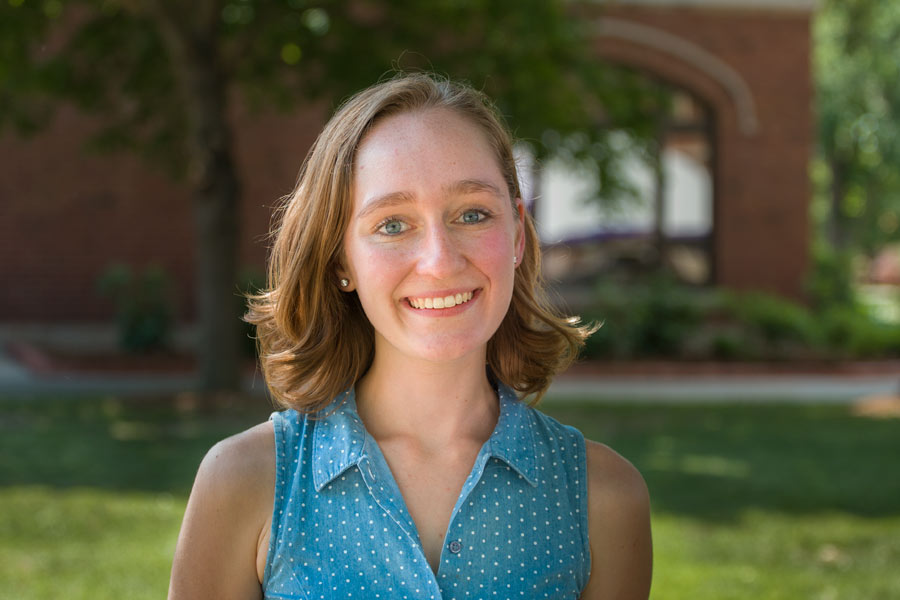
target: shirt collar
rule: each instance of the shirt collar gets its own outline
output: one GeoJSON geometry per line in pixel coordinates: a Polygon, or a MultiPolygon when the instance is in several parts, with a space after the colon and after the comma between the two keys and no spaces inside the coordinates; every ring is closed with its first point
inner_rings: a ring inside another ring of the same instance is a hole
{"type": "Polygon", "coordinates": [[[497,425],[488,441],[491,456],[504,461],[524,478],[533,487],[537,485],[536,448],[533,427],[534,421],[530,413],[531,409],[520,401],[513,390],[500,382],[498,390],[500,413],[497,425]]]}
{"type": "MultiPolygon", "coordinates": [[[[339,396],[316,417],[312,454],[313,482],[318,492],[352,466],[357,465],[366,455],[365,447],[368,434],[358,414],[354,388],[339,396]]],[[[533,421],[529,413],[530,409],[522,403],[510,388],[501,383],[498,387],[499,406],[500,412],[497,425],[484,447],[490,456],[502,460],[533,486],[537,486],[537,473],[533,421]]]]}
{"type": "Polygon", "coordinates": [[[315,418],[315,423],[312,456],[313,479],[316,490],[319,491],[349,468],[359,463],[363,456],[367,433],[357,411],[354,388],[352,388],[339,396],[315,418]]]}

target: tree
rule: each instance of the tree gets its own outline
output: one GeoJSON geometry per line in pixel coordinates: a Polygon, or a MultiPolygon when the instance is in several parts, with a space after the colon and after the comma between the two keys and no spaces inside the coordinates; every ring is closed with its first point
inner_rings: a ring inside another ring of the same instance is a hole
{"type": "Polygon", "coordinates": [[[238,326],[233,310],[238,232],[236,213],[241,194],[232,151],[228,107],[238,93],[250,107],[292,109],[307,100],[323,98],[333,103],[376,80],[393,66],[428,69],[467,79],[494,96],[519,137],[533,141],[537,156],[558,153],[597,165],[604,182],[603,193],[610,198],[628,188],[615,171],[620,152],[609,141],[610,129],[596,126],[608,122],[640,139],[652,134],[652,126],[641,115],[644,79],[627,71],[600,66],[590,55],[586,28],[567,13],[564,0],[521,0],[514,5],[486,0],[261,0],[69,0],[6,0],[0,7],[0,127],[13,126],[24,132],[35,131],[62,101],[103,116],[104,125],[94,142],[107,149],[134,149],[185,181],[191,191],[197,241],[196,293],[200,335],[200,369],[204,390],[232,389],[238,384],[238,326]]]}
{"type": "Polygon", "coordinates": [[[900,240],[900,87],[897,82],[900,78],[900,3],[875,0],[826,0],[815,26],[815,73],[818,101],[819,171],[818,186],[827,200],[823,214],[828,240],[833,249],[842,252],[873,253],[889,242],[900,240]]]}

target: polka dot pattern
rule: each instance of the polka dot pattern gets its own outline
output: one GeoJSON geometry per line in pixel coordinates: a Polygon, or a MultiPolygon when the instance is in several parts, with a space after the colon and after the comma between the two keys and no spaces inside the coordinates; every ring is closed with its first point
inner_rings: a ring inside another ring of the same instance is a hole
{"type": "Polygon", "coordinates": [[[587,521],[587,494],[585,444],[581,433],[519,402],[512,389],[499,386],[500,416],[495,430],[480,451],[453,510],[437,574],[428,565],[413,522],[377,443],[366,431],[358,415],[352,389],[340,397],[316,419],[290,411],[272,414],[276,441],[276,490],[264,585],[265,599],[385,598],[394,599],[577,598],[587,581],[590,567],[587,521]]]}

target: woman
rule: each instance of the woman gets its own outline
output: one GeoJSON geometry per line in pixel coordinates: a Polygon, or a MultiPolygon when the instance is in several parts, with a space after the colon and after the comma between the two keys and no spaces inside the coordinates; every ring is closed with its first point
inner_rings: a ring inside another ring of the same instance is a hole
{"type": "Polygon", "coordinates": [[[288,411],[274,414],[270,421],[217,444],[202,461],[185,515],[173,566],[169,598],[552,598],[647,599],[650,584],[651,554],[648,495],[640,474],[620,456],[521,402],[514,391],[540,399],[553,375],[570,363],[590,330],[553,313],[541,296],[538,237],[521,200],[509,135],[484,97],[470,88],[422,75],[403,75],[359,93],[334,115],[308,154],[296,188],[281,210],[270,262],[268,291],[252,299],[248,320],[257,325],[262,364],[270,391],[288,411]]]}

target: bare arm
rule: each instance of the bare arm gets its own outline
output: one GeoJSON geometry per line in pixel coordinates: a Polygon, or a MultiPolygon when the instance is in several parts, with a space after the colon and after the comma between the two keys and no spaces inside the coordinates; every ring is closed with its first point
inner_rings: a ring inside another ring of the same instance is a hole
{"type": "Polygon", "coordinates": [[[175,553],[168,596],[169,600],[196,599],[245,600],[262,598],[261,580],[266,554],[266,543],[272,508],[275,473],[272,423],[265,423],[216,444],[207,454],[200,466],[186,510],[175,553]]]}
{"type": "Polygon", "coordinates": [[[581,596],[582,600],[648,600],[652,573],[652,551],[649,495],[643,478],[629,462],[604,445],[587,441],[589,508],[589,532],[591,555],[591,577],[581,596]]]}

